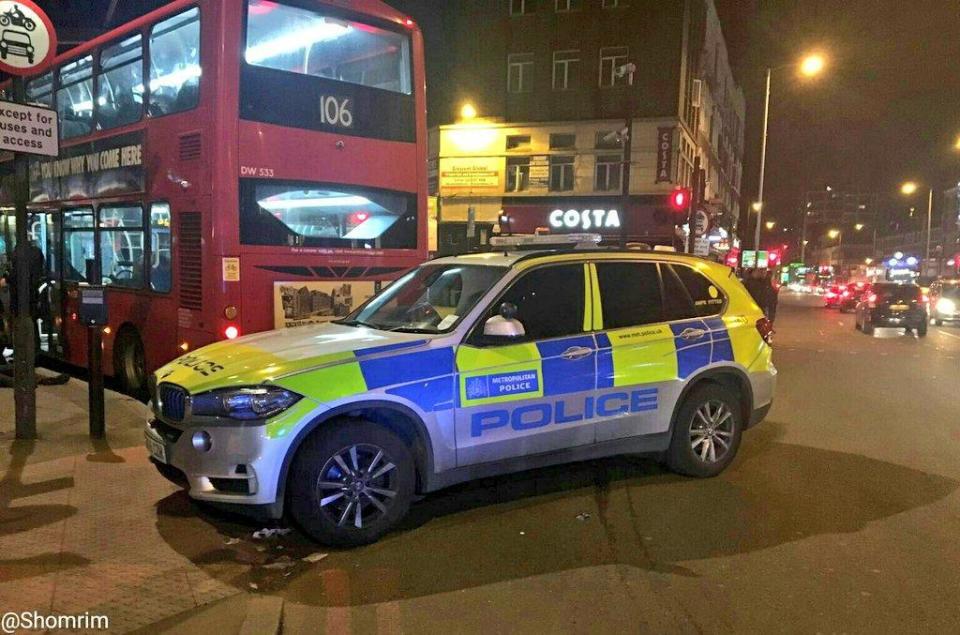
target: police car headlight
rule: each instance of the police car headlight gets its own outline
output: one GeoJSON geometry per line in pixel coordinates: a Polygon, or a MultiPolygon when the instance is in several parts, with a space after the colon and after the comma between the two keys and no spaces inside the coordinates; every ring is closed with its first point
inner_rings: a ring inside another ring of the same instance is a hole
{"type": "Polygon", "coordinates": [[[240,420],[249,420],[268,419],[288,409],[301,399],[300,395],[276,386],[261,386],[218,390],[196,395],[192,401],[192,414],[196,416],[209,416],[222,417],[240,420]]]}
{"type": "Polygon", "coordinates": [[[942,298],[937,301],[936,308],[938,312],[943,313],[951,314],[956,312],[957,307],[956,303],[952,300],[947,298],[942,298]]]}

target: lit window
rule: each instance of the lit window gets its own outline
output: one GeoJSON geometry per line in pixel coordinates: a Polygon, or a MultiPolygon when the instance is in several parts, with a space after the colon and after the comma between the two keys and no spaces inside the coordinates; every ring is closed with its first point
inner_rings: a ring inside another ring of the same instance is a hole
{"type": "Polygon", "coordinates": [[[140,206],[104,206],[99,209],[100,265],[101,284],[130,288],[139,288],[143,286],[144,272],[144,245],[143,212],[140,206]]]}
{"type": "Polygon", "coordinates": [[[151,30],[149,46],[150,54],[149,112],[154,117],[189,110],[197,105],[199,98],[199,84],[201,73],[199,50],[200,40],[199,9],[194,8],[157,23],[151,30]]]}
{"type": "Polygon", "coordinates": [[[553,52],[553,72],[552,85],[554,90],[569,90],[577,87],[579,79],[580,55],[580,50],[565,50],[553,52]]]}
{"type": "Polygon", "coordinates": [[[533,54],[530,53],[508,54],[508,71],[507,84],[508,92],[513,93],[532,92],[533,54]]]}
{"type": "Polygon", "coordinates": [[[154,292],[166,293],[171,290],[172,284],[171,219],[171,211],[168,203],[154,203],[150,209],[151,252],[150,287],[154,292]]]}
{"type": "Polygon", "coordinates": [[[104,48],[100,56],[100,73],[98,83],[97,116],[98,128],[109,129],[140,121],[142,115],[144,87],[143,80],[143,59],[142,38],[139,33],[116,44],[104,48]]]}
{"type": "Polygon", "coordinates": [[[406,33],[400,33],[304,8],[282,5],[266,0],[249,0],[245,61],[251,65],[313,76],[405,94],[412,94],[410,39],[406,33]]]}
{"type": "Polygon", "coordinates": [[[60,132],[63,140],[88,134],[92,131],[93,111],[94,106],[93,97],[93,77],[92,73],[93,57],[89,55],[64,65],[60,70],[59,77],[59,89],[57,93],[57,108],[60,118],[60,132]]]}
{"type": "Polygon", "coordinates": [[[618,69],[627,63],[628,51],[628,47],[606,47],[600,49],[600,68],[599,83],[600,87],[611,87],[621,85],[626,85],[630,78],[625,74],[618,76],[618,69]]]}
{"type": "Polygon", "coordinates": [[[52,107],[53,103],[53,73],[49,72],[26,82],[26,90],[27,102],[52,107]]]}

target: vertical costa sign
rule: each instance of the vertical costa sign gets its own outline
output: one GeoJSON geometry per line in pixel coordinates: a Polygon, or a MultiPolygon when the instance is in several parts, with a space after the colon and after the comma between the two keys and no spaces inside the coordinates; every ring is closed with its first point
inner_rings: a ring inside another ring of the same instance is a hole
{"type": "Polygon", "coordinates": [[[13,75],[26,75],[35,73],[50,63],[56,54],[57,40],[53,24],[43,10],[30,0],[0,0],[0,70],[13,75]]]}
{"type": "Polygon", "coordinates": [[[655,183],[668,182],[672,182],[672,166],[674,127],[658,127],[657,144],[657,171],[655,183]]]}

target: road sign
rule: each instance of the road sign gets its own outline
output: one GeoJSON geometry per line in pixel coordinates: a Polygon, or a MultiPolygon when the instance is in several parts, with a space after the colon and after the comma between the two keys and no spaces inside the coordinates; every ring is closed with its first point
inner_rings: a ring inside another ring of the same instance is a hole
{"type": "Polygon", "coordinates": [[[55,110],[26,105],[0,100],[0,150],[4,150],[48,156],[59,156],[58,116],[55,110]]]}
{"type": "Polygon", "coordinates": [[[695,236],[699,237],[705,235],[709,229],[709,215],[704,210],[700,209],[695,212],[694,219],[694,224],[693,231],[695,236]]]}
{"type": "Polygon", "coordinates": [[[693,254],[699,256],[708,256],[710,252],[710,244],[708,240],[704,237],[698,237],[694,239],[693,250],[693,254]]]}
{"type": "Polygon", "coordinates": [[[49,63],[57,53],[57,39],[53,24],[43,10],[30,0],[0,0],[0,69],[8,74],[21,76],[33,74],[49,63]]]}

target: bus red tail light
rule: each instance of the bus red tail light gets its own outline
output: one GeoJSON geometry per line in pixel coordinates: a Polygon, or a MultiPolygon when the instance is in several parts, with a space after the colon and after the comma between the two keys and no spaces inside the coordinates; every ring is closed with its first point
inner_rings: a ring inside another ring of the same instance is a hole
{"type": "Polygon", "coordinates": [[[228,325],[224,330],[224,335],[226,339],[231,340],[236,339],[240,334],[239,328],[234,325],[228,325]]]}
{"type": "Polygon", "coordinates": [[[869,308],[876,308],[877,295],[874,293],[872,293],[867,296],[866,300],[869,308]]]}
{"type": "Polygon", "coordinates": [[[774,330],[772,321],[765,317],[762,317],[756,323],[756,327],[762,338],[768,345],[772,345],[774,330]]]}

